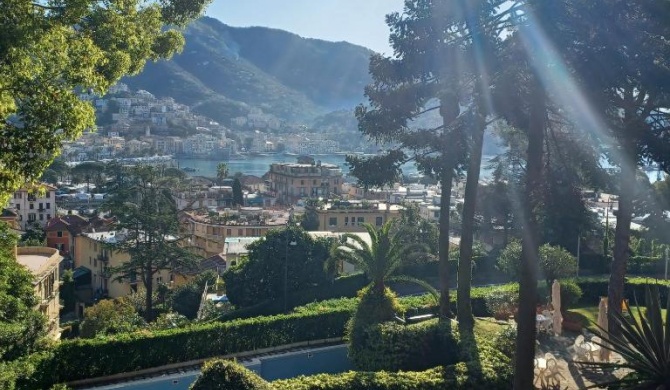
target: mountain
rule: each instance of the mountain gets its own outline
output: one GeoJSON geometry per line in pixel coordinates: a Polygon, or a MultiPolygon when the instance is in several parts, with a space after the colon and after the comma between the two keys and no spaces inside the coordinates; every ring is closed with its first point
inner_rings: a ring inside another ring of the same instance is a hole
{"type": "Polygon", "coordinates": [[[238,28],[228,26],[213,18],[203,17],[187,28],[185,32],[186,43],[183,53],[175,56],[169,61],[164,60],[148,64],[140,75],[122,80],[133,89],[144,89],[158,96],[171,96],[178,102],[192,106],[194,111],[210,117],[226,125],[230,125],[230,119],[259,109],[280,119],[293,123],[313,120],[317,116],[334,110],[350,108],[363,101],[363,89],[370,81],[368,62],[372,51],[363,47],[344,42],[331,42],[314,39],[306,39],[285,31],[260,27],[238,28]]]}

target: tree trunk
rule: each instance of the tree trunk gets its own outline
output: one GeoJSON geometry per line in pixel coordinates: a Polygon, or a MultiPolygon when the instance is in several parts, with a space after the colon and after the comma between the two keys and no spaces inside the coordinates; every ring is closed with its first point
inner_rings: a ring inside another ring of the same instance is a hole
{"type": "Polygon", "coordinates": [[[538,80],[536,78],[532,96],[530,118],[528,133],[528,147],[527,152],[525,201],[523,208],[523,233],[519,288],[519,305],[517,317],[517,333],[514,384],[514,390],[525,390],[534,388],[534,363],[536,332],[536,314],[538,271],[538,251],[539,245],[538,222],[534,213],[538,204],[542,182],[543,141],[546,124],[546,96],[538,80]]]}
{"type": "Polygon", "coordinates": [[[477,112],[475,120],[475,125],[470,154],[470,160],[467,175],[462,216],[462,226],[459,256],[457,286],[457,314],[460,331],[472,331],[474,324],[470,294],[472,277],[472,262],[474,234],[474,221],[482,153],[483,139],[485,128],[485,119],[481,112],[477,112]]]}
{"type": "MultiPolygon", "coordinates": [[[[629,254],[630,231],[630,227],[632,216],[632,207],[636,177],[635,160],[631,157],[625,159],[621,162],[620,183],[620,189],[614,239],[614,244],[613,257],[611,265],[611,273],[608,288],[608,308],[620,313],[623,299],[624,281],[629,254]]],[[[620,331],[618,324],[609,317],[608,326],[609,332],[614,335],[618,335],[620,331]]],[[[633,150],[627,148],[626,151],[633,150]]]]}
{"type": "Polygon", "coordinates": [[[153,289],[153,275],[150,262],[146,267],[145,273],[144,284],[146,292],[145,299],[145,313],[144,317],[147,322],[153,321],[153,303],[152,299],[153,289]]]}
{"type": "Polygon", "coordinates": [[[449,250],[450,210],[450,202],[454,171],[449,167],[443,169],[441,176],[441,187],[440,208],[438,249],[439,257],[440,304],[440,318],[450,318],[451,314],[450,306],[449,285],[449,250]]]}

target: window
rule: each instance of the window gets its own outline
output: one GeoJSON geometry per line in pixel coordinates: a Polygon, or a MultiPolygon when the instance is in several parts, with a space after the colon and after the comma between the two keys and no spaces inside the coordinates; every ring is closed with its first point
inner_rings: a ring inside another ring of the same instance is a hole
{"type": "Polygon", "coordinates": [[[35,194],[30,194],[30,192],[27,196],[27,197],[29,201],[33,201],[33,203],[36,199],[36,198],[35,194]]]}
{"type": "Polygon", "coordinates": [[[360,226],[365,222],[364,217],[358,217],[358,221],[357,222],[358,226],[360,226]]]}
{"type": "Polygon", "coordinates": [[[29,204],[29,209],[32,209],[30,210],[34,209],[34,204],[32,203],[29,204]]]}
{"type": "Polygon", "coordinates": [[[39,214],[39,220],[42,221],[44,220],[44,215],[43,214],[39,214]]]}
{"type": "Polygon", "coordinates": [[[382,226],[383,224],[383,217],[379,216],[378,218],[377,216],[375,222],[376,226],[382,226]]]}
{"type": "Polygon", "coordinates": [[[232,234],[231,229],[226,229],[226,234],[227,236],[231,236],[232,234]]]}
{"type": "Polygon", "coordinates": [[[16,204],[16,210],[20,210],[20,204],[16,204]]]}
{"type": "Polygon", "coordinates": [[[348,226],[349,222],[349,217],[345,216],[344,219],[344,226],[348,226]]]}
{"type": "Polygon", "coordinates": [[[47,202],[46,205],[46,209],[50,209],[50,202],[47,202]]]}
{"type": "Polygon", "coordinates": [[[46,218],[47,220],[51,219],[51,215],[49,214],[48,213],[46,218]]]}
{"type": "Polygon", "coordinates": [[[43,203],[39,203],[39,208],[38,206],[39,210],[43,210],[44,208],[44,207],[43,203]]]}
{"type": "Polygon", "coordinates": [[[63,231],[57,231],[57,237],[61,238],[62,236],[63,238],[63,231]]]}
{"type": "Polygon", "coordinates": [[[336,227],[337,225],[337,217],[330,217],[329,220],[329,227],[336,227]]]}
{"type": "Polygon", "coordinates": [[[28,220],[29,222],[33,222],[36,221],[36,214],[32,213],[28,214],[28,220]]]}
{"type": "Polygon", "coordinates": [[[302,181],[301,179],[300,184],[303,185],[305,184],[303,179],[302,181]]]}
{"type": "Polygon", "coordinates": [[[244,230],[242,229],[238,229],[238,236],[243,236],[244,230]]]}
{"type": "Polygon", "coordinates": [[[317,185],[317,181],[315,180],[314,179],[312,184],[314,185],[317,185]]]}

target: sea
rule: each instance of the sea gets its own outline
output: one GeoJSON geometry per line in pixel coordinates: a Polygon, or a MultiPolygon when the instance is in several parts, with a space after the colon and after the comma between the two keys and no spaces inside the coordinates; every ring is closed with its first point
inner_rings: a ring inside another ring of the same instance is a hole
{"type": "MultiPolygon", "coordinates": [[[[231,159],[227,161],[222,161],[227,164],[230,176],[238,172],[247,175],[252,175],[260,177],[268,172],[272,163],[293,163],[297,162],[297,156],[290,156],[282,154],[273,154],[269,155],[263,155],[249,156],[244,159],[231,159]]],[[[190,168],[188,174],[192,176],[216,177],[216,167],[220,161],[201,159],[178,158],[174,159],[180,168],[190,168]]],[[[348,167],[345,162],[345,155],[339,154],[331,155],[319,155],[313,156],[315,160],[323,163],[334,164],[341,167],[344,174],[347,175],[349,171],[348,167]]],[[[488,168],[488,161],[494,156],[484,156],[483,159],[480,172],[480,179],[484,180],[491,178],[493,170],[488,168]]],[[[403,174],[410,176],[418,175],[415,165],[411,163],[407,163],[401,167],[403,174]]],[[[658,180],[659,176],[655,170],[645,170],[652,183],[658,180]]],[[[661,173],[660,177],[661,179],[665,176],[661,173]]]]}

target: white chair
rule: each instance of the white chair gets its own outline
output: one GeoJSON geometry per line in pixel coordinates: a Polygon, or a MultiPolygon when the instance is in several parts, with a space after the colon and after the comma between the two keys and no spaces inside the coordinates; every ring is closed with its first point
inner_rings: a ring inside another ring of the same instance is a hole
{"type": "Polygon", "coordinates": [[[579,335],[576,339],[573,345],[574,350],[578,360],[582,360],[587,361],[591,360],[591,349],[589,345],[585,341],[584,336],[579,335]]]}
{"type": "Polygon", "coordinates": [[[555,381],[557,380],[556,377],[559,376],[564,380],[567,378],[561,374],[557,359],[551,354],[547,353],[545,356],[546,362],[546,369],[544,372],[546,379],[551,379],[555,381]]]}

